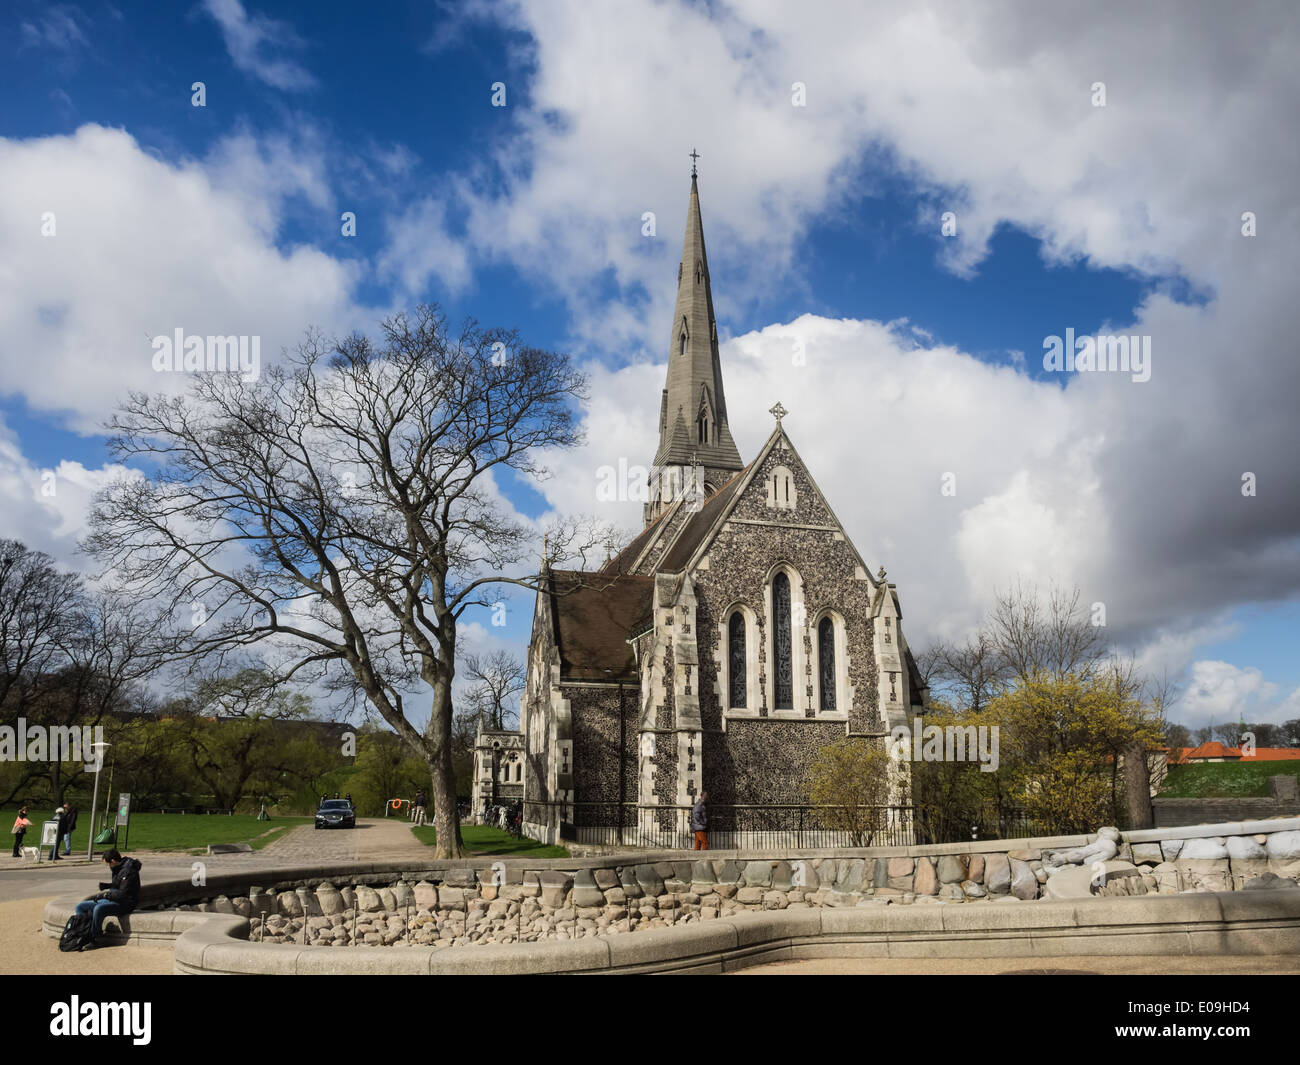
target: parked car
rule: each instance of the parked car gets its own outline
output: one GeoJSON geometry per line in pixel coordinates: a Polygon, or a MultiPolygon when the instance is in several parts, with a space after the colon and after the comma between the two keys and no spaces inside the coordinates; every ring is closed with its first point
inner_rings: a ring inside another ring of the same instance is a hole
{"type": "Polygon", "coordinates": [[[350,802],[340,799],[322,800],[315,816],[315,828],[356,828],[355,812],[350,802]]]}

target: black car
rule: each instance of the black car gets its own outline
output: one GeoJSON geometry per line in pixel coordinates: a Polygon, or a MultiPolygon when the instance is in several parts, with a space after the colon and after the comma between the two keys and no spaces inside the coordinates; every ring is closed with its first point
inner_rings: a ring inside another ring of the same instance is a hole
{"type": "Polygon", "coordinates": [[[322,800],[315,817],[315,828],[355,828],[355,811],[349,801],[340,799],[322,800]]]}

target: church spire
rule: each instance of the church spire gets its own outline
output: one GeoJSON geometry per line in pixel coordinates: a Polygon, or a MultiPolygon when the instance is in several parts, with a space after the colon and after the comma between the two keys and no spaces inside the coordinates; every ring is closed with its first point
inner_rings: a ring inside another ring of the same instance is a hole
{"type": "MultiPolygon", "coordinates": [[[[744,468],[728,425],[710,281],[699,200],[697,175],[693,164],[687,219],[669,349],[667,379],[661,403],[660,438],[653,465],[659,469],[693,466],[692,458],[696,456],[706,481],[716,488],[730,473],[744,468]]],[[[662,508],[652,501],[646,520],[652,520],[662,508]]]]}

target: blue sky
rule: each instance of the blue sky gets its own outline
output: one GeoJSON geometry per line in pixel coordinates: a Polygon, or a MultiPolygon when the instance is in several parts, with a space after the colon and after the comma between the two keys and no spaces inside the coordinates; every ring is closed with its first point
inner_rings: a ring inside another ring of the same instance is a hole
{"type": "MultiPolygon", "coordinates": [[[[148,387],[146,336],[185,318],[290,344],[308,326],[364,330],[395,308],[433,300],[452,318],[517,327],[529,344],[570,351],[593,372],[588,447],[557,460],[548,486],[502,485],[507,499],[528,517],[592,510],[599,466],[650,460],[693,148],[700,150],[700,188],[733,430],[747,458],[771,428],[765,410],[779,393],[795,440],[869,563],[885,562],[905,601],[912,643],[965,634],[1013,576],[1072,585],[1109,606],[1115,638],[1150,666],[1184,679],[1186,720],[1300,717],[1300,667],[1293,652],[1300,578],[1292,366],[1278,351],[1297,323],[1284,281],[1295,276],[1294,149],[1274,132],[1298,96],[1285,60],[1297,18],[1260,4],[1229,26],[1101,6],[1086,23],[1009,3],[966,10],[816,6],[802,20],[760,5],[628,4],[615,13],[556,3],[385,4],[372,14],[343,3],[44,4],[18,2],[6,9],[0,73],[0,175],[12,189],[0,247],[17,280],[0,309],[0,413],[6,530],[73,563],[86,501],[111,470],[99,426],[128,387],[148,387]],[[1053,373],[1042,366],[1043,339],[1067,329],[1148,334],[1154,349],[1152,381],[1053,373]],[[32,214],[59,213],[57,253],[33,236],[32,214]],[[53,503],[38,496],[39,473],[52,468],[71,487],[53,503]],[[1232,63],[1230,43],[1272,41],[1252,63],[1232,63]],[[963,488],[955,502],[938,496],[938,477],[955,469],[963,488]],[[809,347],[809,368],[797,373],[784,355],[795,338],[809,347]],[[1261,493],[1245,502],[1237,483],[1242,470],[1259,474],[1261,493]],[[1253,244],[1238,232],[1243,209],[1261,216],[1253,244]],[[356,238],[340,234],[341,212],[357,213],[356,238]],[[956,212],[958,236],[940,233],[942,212],[956,212]],[[207,106],[192,106],[193,82],[204,82],[207,106]],[[495,82],[506,85],[507,106],[491,106],[495,82]],[[656,235],[642,236],[643,213],[655,213],[656,235]]],[[[529,606],[515,597],[507,628],[477,635],[517,648],[526,640],[529,606]]],[[[604,515],[634,531],[640,507],[624,502],[604,515]]]]}

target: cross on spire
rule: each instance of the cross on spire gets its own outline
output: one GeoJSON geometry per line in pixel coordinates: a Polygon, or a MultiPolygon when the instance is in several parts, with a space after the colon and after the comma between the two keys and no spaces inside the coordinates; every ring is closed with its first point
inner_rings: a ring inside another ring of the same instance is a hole
{"type": "Polygon", "coordinates": [[[690,155],[693,161],[691,175],[697,177],[696,160],[701,156],[693,149],[690,155]]]}
{"type": "Polygon", "coordinates": [[[782,418],[789,413],[779,401],[768,411],[775,417],[779,429],[782,418]]]}

